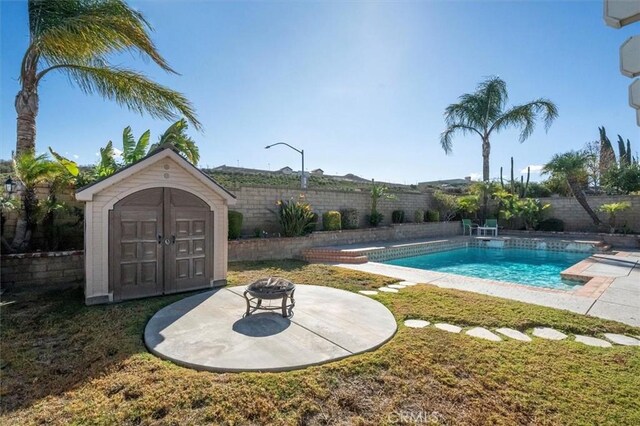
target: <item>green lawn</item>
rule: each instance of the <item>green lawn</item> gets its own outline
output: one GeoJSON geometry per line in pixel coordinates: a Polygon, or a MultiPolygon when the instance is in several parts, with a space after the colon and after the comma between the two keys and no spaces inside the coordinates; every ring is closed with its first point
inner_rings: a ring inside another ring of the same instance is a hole
{"type": "MultiPolygon", "coordinates": [[[[189,370],[158,359],[146,352],[141,337],[146,322],[159,308],[185,296],[181,295],[95,307],[84,307],[79,290],[42,294],[4,294],[2,312],[1,424],[10,424],[334,424],[410,424],[411,416],[424,424],[589,424],[640,425],[640,348],[615,347],[604,350],[569,341],[553,342],[536,339],[531,343],[508,341],[493,343],[429,328],[413,329],[402,327],[402,319],[411,318],[449,321],[460,325],[509,326],[523,330],[542,324],[569,332],[595,335],[607,331],[640,334],[637,328],[551,309],[430,286],[417,286],[377,298],[395,314],[400,324],[396,337],[376,351],[310,369],[285,373],[216,374],[189,370]]],[[[229,284],[242,284],[266,275],[279,275],[299,283],[320,284],[351,290],[379,287],[393,280],[367,274],[292,261],[232,264],[229,284]]]]}

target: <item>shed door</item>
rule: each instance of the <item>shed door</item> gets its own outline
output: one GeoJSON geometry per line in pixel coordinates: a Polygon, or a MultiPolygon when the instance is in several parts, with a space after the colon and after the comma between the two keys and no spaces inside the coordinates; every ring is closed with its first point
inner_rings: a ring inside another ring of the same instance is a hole
{"type": "Polygon", "coordinates": [[[110,284],[116,301],[164,294],[204,287],[208,287],[212,275],[213,217],[208,205],[198,197],[181,190],[169,188],[152,188],[129,195],[115,205],[114,210],[110,212],[110,284]]]}

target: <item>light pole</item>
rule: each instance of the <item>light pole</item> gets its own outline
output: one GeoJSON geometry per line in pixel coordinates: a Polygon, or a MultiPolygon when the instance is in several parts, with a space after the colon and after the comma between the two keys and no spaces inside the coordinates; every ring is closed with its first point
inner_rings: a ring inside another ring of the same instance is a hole
{"type": "Polygon", "coordinates": [[[301,154],[302,160],[301,181],[301,187],[303,190],[306,189],[307,185],[306,184],[306,180],[304,168],[304,150],[300,150],[292,146],[287,143],[281,142],[266,146],[265,149],[268,149],[274,146],[279,145],[285,145],[290,148],[301,154]]]}

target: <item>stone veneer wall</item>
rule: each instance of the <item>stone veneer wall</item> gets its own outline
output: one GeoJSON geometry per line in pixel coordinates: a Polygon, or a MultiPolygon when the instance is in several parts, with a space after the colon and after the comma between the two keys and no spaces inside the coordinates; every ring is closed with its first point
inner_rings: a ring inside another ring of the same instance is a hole
{"type": "MultiPolygon", "coordinates": [[[[232,190],[238,200],[236,205],[229,209],[243,213],[243,222],[242,231],[243,235],[253,235],[255,229],[264,230],[271,233],[279,232],[279,226],[274,213],[277,209],[276,204],[277,200],[297,200],[303,192],[306,200],[310,204],[314,212],[318,213],[319,217],[318,230],[322,230],[322,213],[332,210],[340,210],[346,208],[356,208],[360,214],[360,227],[366,227],[366,215],[370,212],[371,201],[370,192],[364,191],[308,190],[304,192],[300,190],[283,188],[254,186],[246,186],[232,190]]],[[[406,221],[413,221],[414,210],[424,210],[432,207],[432,193],[394,193],[395,199],[380,199],[378,203],[378,209],[384,216],[383,226],[391,223],[391,214],[393,210],[404,210],[406,221]]]]}
{"type": "Polygon", "coordinates": [[[84,277],[84,251],[66,251],[64,252],[42,252],[4,255],[0,256],[1,268],[0,281],[2,288],[12,287],[29,288],[48,286],[81,287],[84,277]]]}
{"type": "Polygon", "coordinates": [[[385,241],[406,240],[422,238],[449,237],[455,235],[460,235],[462,231],[460,222],[435,222],[433,223],[391,225],[393,226],[352,230],[316,232],[304,237],[288,238],[273,238],[238,240],[229,242],[229,261],[245,261],[277,259],[299,258],[303,250],[310,248],[335,245],[364,244],[379,241],[385,241]]]}
{"type": "MultiPolygon", "coordinates": [[[[597,230],[592,221],[585,211],[573,197],[552,197],[539,199],[544,203],[552,205],[546,213],[545,217],[551,217],[563,220],[565,224],[565,231],[576,231],[581,232],[597,230]]],[[[635,232],[640,232],[640,195],[625,195],[623,196],[588,196],[587,200],[592,209],[597,213],[603,223],[608,224],[608,215],[605,213],[598,212],[598,208],[604,204],[627,201],[631,203],[631,208],[620,213],[617,218],[618,227],[625,224],[635,232]]]]}

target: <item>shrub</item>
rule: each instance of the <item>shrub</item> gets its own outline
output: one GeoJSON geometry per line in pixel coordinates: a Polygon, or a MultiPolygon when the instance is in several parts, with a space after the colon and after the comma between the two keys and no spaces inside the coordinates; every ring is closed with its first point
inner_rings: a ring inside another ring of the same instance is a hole
{"type": "Polygon", "coordinates": [[[288,237],[302,236],[309,232],[314,223],[314,214],[311,210],[311,206],[306,201],[296,201],[292,200],[288,201],[281,200],[277,202],[278,208],[278,212],[275,212],[282,229],[283,236],[288,237]]]}
{"type": "Polygon", "coordinates": [[[440,214],[444,221],[448,222],[453,219],[456,215],[458,207],[458,202],[457,197],[447,194],[442,191],[435,191],[433,196],[436,209],[440,214]]]}
{"type": "Polygon", "coordinates": [[[241,212],[229,210],[228,213],[228,239],[236,239],[240,238],[241,234],[241,229],[243,221],[243,216],[241,212]]]}
{"type": "Polygon", "coordinates": [[[615,234],[616,222],[616,216],[618,213],[631,208],[630,202],[623,202],[604,204],[599,207],[599,211],[607,213],[609,216],[610,232],[615,234]]]}
{"type": "Polygon", "coordinates": [[[373,227],[376,227],[383,221],[384,217],[382,213],[373,210],[371,214],[367,216],[368,223],[373,227]]]}
{"type": "Polygon", "coordinates": [[[425,213],[425,218],[427,222],[439,222],[440,220],[440,213],[437,211],[431,210],[427,210],[425,213]]]}
{"type": "Polygon", "coordinates": [[[403,223],[405,218],[405,212],[402,210],[394,210],[392,213],[392,223],[403,223]]]}
{"type": "Polygon", "coordinates": [[[562,220],[555,218],[550,218],[541,221],[538,223],[537,230],[543,231],[562,232],[564,231],[564,223],[562,220]]]}
{"type": "Polygon", "coordinates": [[[309,224],[305,229],[302,235],[306,235],[310,234],[316,230],[317,228],[319,216],[317,213],[313,212],[312,214],[312,218],[309,224]]]}
{"type": "Polygon", "coordinates": [[[342,229],[357,229],[359,225],[359,213],[357,209],[343,209],[340,211],[341,215],[341,225],[342,229]]]}
{"type": "Polygon", "coordinates": [[[336,211],[328,211],[323,214],[323,229],[326,231],[330,231],[341,230],[341,216],[340,212],[336,211]]]}
{"type": "Polygon", "coordinates": [[[423,223],[425,218],[425,212],[422,210],[416,210],[414,213],[414,222],[417,223],[423,223]]]}

